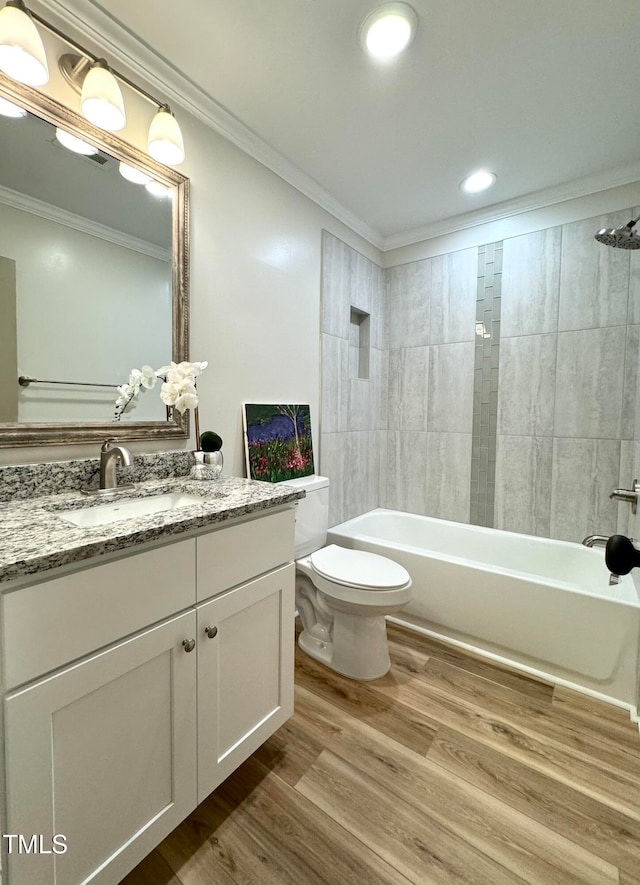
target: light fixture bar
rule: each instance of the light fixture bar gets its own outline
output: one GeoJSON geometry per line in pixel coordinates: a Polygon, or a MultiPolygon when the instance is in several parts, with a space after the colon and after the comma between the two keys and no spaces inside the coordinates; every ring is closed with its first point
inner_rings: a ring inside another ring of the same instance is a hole
{"type": "Polygon", "coordinates": [[[7,67],[2,68],[11,77],[31,85],[39,85],[48,81],[46,55],[36,23],[73,49],[75,53],[64,53],[59,59],[59,68],[66,82],[81,95],[81,109],[85,118],[98,127],[107,131],[118,131],[126,127],[126,111],[124,99],[119,84],[123,84],[153,105],[156,111],[149,128],[147,150],[152,158],[169,166],[179,165],[185,160],[184,142],[180,127],[166,102],[159,100],[121,73],[111,68],[105,58],[99,57],[39,15],[28,10],[23,0],[8,0],[5,8],[11,13],[6,24],[5,43],[11,49],[12,24],[15,17],[12,7],[16,7],[19,23],[27,22],[27,49],[22,49],[23,54],[32,64],[25,74],[17,70],[15,74],[7,67]]]}
{"type": "MultiPolygon", "coordinates": [[[[101,57],[88,50],[72,38],[44,19],[36,13],[29,9],[31,17],[50,32],[59,38],[86,58],[95,63],[101,57]]],[[[161,107],[166,103],[156,98],[115,69],[109,65],[111,72],[116,78],[157,107],[161,107]]],[[[78,84],[77,80],[70,77],[66,70],[69,66],[69,59],[74,57],[66,53],[61,59],[68,59],[65,63],[65,69],[59,64],[62,73],[73,88],[80,92],[82,85],[82,79],[78,84]]],[[[88,65],[83,67],[82,70],[85,74],[88,65]]],[[[76,57],[76,64],[83,59],[76,57]]],[[[81,69],[78,65],[77,72],[81,69]]]]}

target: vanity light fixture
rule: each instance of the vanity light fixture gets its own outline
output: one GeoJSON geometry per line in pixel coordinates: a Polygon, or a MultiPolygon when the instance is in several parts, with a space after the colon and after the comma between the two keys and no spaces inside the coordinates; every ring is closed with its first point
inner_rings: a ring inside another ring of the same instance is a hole
{"type": "Polygon", "coordinates": [[[31,15],[21,0],[10,0],[0,12],[0,70],[15,80],[30,86],[43,86],[49,81],[49,73],[44,45],[31,15]]]}
{"type": "Polygon", "coordinates": [[[171,198],[173,189],[161,183],[151,179],[145,186],[146,190],[155,197],[162,198],[171,198]]]}
{"type": "Polygon", "coordinates": [[[403,2],[389,2],[372,11],[364,20],[360,28],[360,38],[363,48],[374,58],[384,61],[394,58],[409,46],[414,37],[417,27],[417,16],[412,7],[403,2]]]}
{"type": "Polygon", "coordinates": [[[92,156],[98,153],[98,148],[88,143],[76,136],[58,127],[56,129],[56,140],[67,149],[79,154],[86,156],[92,156]]]}
{"type": "Polygon", "coordinates": [[[6,99],[0,97],[0,115],[7,117],[16,118],[26,117],[27,111],[23,108],[6,99]]]}
{"type": "Polygon", "coordinates": [[[460,184],[460,188],[464,193],[473,194],[481,192],[492,186],[497,181],[497,176],[492,172],[482,170],[474,173],[466,177],[460,184]]]}
{"type": "Polygon", "coordinates": [[[119,86],[105,59],[98,59],[91,66],[84,78],[81,93],[81,107],[84,117],[98,127],[110,131],[118,131],[124,128],[126,121],[123,96],[119,86]]]}
{"type": "Polygon", "coordinates": [[[148,152],[155,159],[168,165],[177,165],[183,162],[185,158],[183,138],[180,128],[169,106],[165,104],[159,108],[151,123],[148,136],[148,152]]]}
{"type": "Polygon", "coordinates": [[[35,22],[74,49],[74,53],[65,53],[58,59],[58,66],[65,79],[81,96],[82,113],[92,124],[109,131],[120,131],[126,124],[126,113],[120,84],[125,84],[153,105],[155,110],[149,131],[148,148],[150,156],[167,165],[177,165],[185,160],[184,142],[178,122],[166,103],[160,101],[120,73],[111,68],[104,59],[98,57],[37,14],[27,9],[23,0],[9,0],[0,11],[0,69],[10,77],[30,86],[42,86],[48,82],[49,74],[44,46],[35,22]]]}
{"type": "Polygon", "coordinates": [[[133,183],[141,185],[145,185],[152,181],[150,176],[138,169],[122,161],[119,164],[119,172],[124,178],[133,183]]]}

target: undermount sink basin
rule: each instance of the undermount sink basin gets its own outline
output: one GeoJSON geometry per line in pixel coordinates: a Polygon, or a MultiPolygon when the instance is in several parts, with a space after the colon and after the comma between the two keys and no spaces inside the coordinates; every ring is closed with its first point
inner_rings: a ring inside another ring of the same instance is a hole
{"type": "Polygon", "coordinates": [[[93,527],[113,523],[118,521],[152,515],[161,512],[196,505],[202,504],[203,500],[201,496],[180,492],[175,492],[142,498],[117,501],[107,504],[73,510],[57,511],[56,516],[79,527],[93,527]]]}

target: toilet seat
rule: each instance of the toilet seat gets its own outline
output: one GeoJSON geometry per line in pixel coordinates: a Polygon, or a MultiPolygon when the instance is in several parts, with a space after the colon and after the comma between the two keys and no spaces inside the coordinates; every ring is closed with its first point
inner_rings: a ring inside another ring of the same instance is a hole
{"type": "Polygon", "coordinates": [[[386,557],[363,551],[344,548],[333,544],[311,553],[310,559],[313,570],[321,577],[335,584],[360,590],[378,592],[398,590],[405,588],[412,583],[409,574],[402,566],[386,557]]]}

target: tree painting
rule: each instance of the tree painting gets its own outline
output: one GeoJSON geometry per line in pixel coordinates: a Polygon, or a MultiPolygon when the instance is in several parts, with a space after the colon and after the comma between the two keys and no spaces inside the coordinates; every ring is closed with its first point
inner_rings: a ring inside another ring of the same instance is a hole
{"type": "Polygon", "coordinates": [[[245,451],[248,475],[253,479],[271,482],[278,482],[313,474],[314,470],[309,406],[298,404],[245,404],[244,409],[245,441],[245,451]]]}

